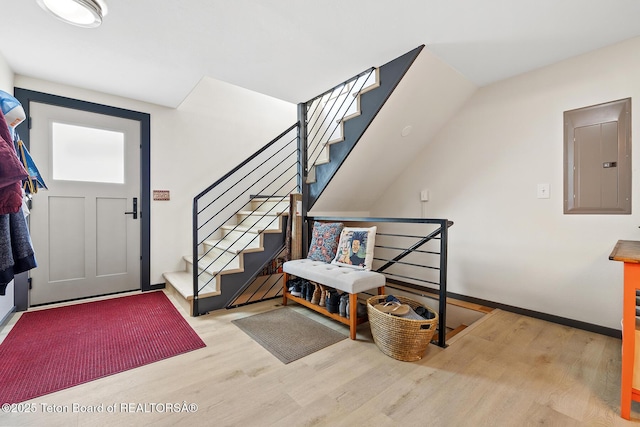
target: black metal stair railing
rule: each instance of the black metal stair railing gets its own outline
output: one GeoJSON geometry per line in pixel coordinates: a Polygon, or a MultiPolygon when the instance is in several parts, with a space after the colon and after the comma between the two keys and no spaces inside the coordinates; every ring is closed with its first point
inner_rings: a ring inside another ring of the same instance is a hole
{"type": "Polygon", "coordinates": [[[306,126],[307,132],[307,157],[307,168],[305,172],[306,177],[325,151],[330,142],[343,137],[342,130],[342,121],[347,117],[353,114],[359,113],[358,106],[358,97],[362,91],[376,83],[376,69],[372,67],[310,100],[305,103],[307,122],[306,126]]]}
{"type": "Polygon", "coordinates": [[[340,222],[351,227],[370,227],[375,225],[377,229],[375,240],[374,257],[372,270],[386,275],[387,288],[395,288],[411,294],[422,295],[425,291],[438,296],[438,327],[437,346],[446,347],[446,317],[448,242],[448,229],[454,222],[445,219],[407,218],[382,218],[370,217],[366,218],[311,216],[306,218],[309,233],[314,221],[327,222],[340,222]]]}
{"type": "Polygon", "coordinates": [[[265,205],[274,201],[288,202],[290,193],[299,191],[298,182],[299,159],[297,130],[299,125],[295,123],[282,133],[210,186],[194,197],[192,216],[192,250],[193,306],[194,316],[199,315],[198,305],[199,295],[208,284],[217,280],[221,270],[230,265],[238,255],[223,258],[226,248],[232,248],[234,252],[239,252],[249,247],[255,239],[260,238],[249,231],[255,223],[259,223],[259,228],[264,229],[279,221],[281,212],[276,211],[277,204],[265,205]],[[223,226],[229,224],[236,216],[252,199],[257,200],[259,212],[251,218],[252,223],[246,222],[250,216],[246,216],[229,227],[226,234],[236,236],[223,242],[223,226]],[[216,271],[210,278],[205,271],[219,261],[216,271]]]}
{"type": "Polygon", "coordinates": [[[263,267],[251,284],[247,287],[238,291],[229,301],[226,308],[233,308],[259,302],[269,299],[281,297],[283,292],[283,286],[284,274],[282,270],[282,265],[286,260],[288,256],[286,252],[286,243],[277,257],[267,262],[263,267]]]}

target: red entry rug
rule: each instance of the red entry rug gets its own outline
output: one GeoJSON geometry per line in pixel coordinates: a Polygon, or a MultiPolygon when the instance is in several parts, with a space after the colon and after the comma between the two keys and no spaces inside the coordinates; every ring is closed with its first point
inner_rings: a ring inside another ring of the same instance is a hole
{"type": "Polygon", "coordinates": [[[163,293],[160,291],[24,313],[16,323],[0,346],[0,404],[20,402],[197,349],[206,345],[163,293]]]}

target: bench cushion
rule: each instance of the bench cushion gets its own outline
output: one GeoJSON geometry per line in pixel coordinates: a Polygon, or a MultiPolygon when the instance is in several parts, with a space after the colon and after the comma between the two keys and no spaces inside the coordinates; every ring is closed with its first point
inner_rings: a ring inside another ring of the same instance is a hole
{"type": "Polygon", "coordinates": [[[284,272],[321,284],[329,286],[348,293],[357,293],[383,286],[385,286],[385,276],[380,273],[365,270],[342,266],[306,259],[286,261],[283,265],[284,272]]]}

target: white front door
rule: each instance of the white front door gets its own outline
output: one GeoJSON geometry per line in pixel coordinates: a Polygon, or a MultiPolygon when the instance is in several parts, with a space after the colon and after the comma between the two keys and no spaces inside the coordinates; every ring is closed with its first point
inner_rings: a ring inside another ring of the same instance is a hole
{"type": "Polygon", "coordinates": [[[30,305],[34,305],[140,289],[140,224],[139,209],[133,205],[140,202],[140,122],[126,119],[68,108],[32,102],[30,106],[31,125],[30,138],[30,152],[49,190],[39,190],[33,197],[30,221],[31,235],[38,265],[31,273],[30,305]]]}

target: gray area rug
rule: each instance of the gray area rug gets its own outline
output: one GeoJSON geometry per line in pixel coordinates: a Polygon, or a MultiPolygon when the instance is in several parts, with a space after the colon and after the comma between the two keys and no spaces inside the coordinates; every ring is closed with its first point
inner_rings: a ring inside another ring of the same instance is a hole
{"type": "Polygon", "coordinates": [[[237,326],[253,339],[285,364],[292,362],[338,342],[346,338],[343,334],[317,322],[286,307],[232,321],[237,326]]]}

